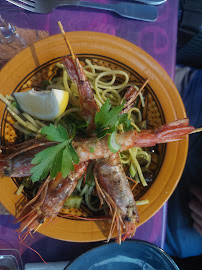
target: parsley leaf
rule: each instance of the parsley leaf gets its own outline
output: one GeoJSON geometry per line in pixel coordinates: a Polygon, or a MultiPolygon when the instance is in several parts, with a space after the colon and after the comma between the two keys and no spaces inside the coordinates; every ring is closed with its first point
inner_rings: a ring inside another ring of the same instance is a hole
{"type": "Polygon", "coordinates": [[[41,133],[44,135],[46,135],[47,139],[51,141],[63,142],[69,139],[69,137],[66,129],[59,124],[57,128],[54,125],[50,124],[51,125],[42,128],[41,133]]]}
{"type": "MultiPolygon", "coordinates": [[[[41,180],[47,177],[48,173],[51,172],[51,176],[52,178],[56,177],[57,173],[56,174],[55,164],[53,163],[59,163],[57,162],[60,157],[61,153],[61,150],[65,147],[68,142],[63,142],[63,143],[53,146],[49,147],[46,149],[36,154],[34,158],[32,159],[31,164],[37,165],[30,170],[31,174],[32,173],[31,179],[34,183],[35,182],[41,179],[41,180]]],[[[61,169],[61,166],[60,166],[57,171],[58,173],[61,169]]]]}
{"type": "Polygon", "coordinates": [[[128,118],[128,114],[126,113],[120,115],[121,112],[124,106],[124,103],[115,107],[111,108],[111,105],[109,100],[108,98],[101,108],[99,112],[96,113],[95,118],[96,129],[97,137],[100,138],[104,137],[106,134],[115,132],[116,128],[119,124],[124,124],[129,121],[130,121],[128,118]]]}
{"type": "Polygon", "coordinates": [[[124,106],[124,103],[115,107],[111,108],[110,100],[108,98],[101,108],[99,112],[97,112],[95,116],[95,120],[96,128],[99,129],[104,129],[110,127],[114,127],[112,126],[116,125],[119,120],[119,115],[122,110],[124,106]]]}
{"type": "Polygon", "coordinates": [[[66,178],[74,168],[73,161],[75,164],[79,164],[79,158],[76,152],[72,146],[66,129],[59,124],[57,128],[51,124],[47,127],[42,128],[41,133],[45,135],[48,139],[52,141],[60,142],[59,144],[49,147],[42,151],[36,154],[31,163],[35,165],[30,171],[32,173],[31,180],[34,182],[45,179],[50,171],[51,178],[55,178],[58,172],[62,173],[63,178],[66,178]]]}
{"type": "Polygon", "coordinates": [[[108,139],[108,146],[110,150],[114,153],[115,153],[120,150],[120,146],[116,141],[116,129],[119,124],[123,124],[123,129],[128,129],[130,126],[131,121],[128,118],[128,114],[126,113],[120,115],[125,103],[124,102],[120,105],[112,108],[109,100],[108,98],[101,108],[99,112],[96,113],[95,118],[96,129],[97,137],[100,138],[104,137],[105,135],[109,133],[110,135],[108,139]]]}

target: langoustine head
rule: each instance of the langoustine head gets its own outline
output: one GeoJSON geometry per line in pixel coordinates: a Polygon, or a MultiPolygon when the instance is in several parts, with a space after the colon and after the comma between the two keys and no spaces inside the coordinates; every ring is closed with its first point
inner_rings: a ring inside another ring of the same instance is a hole
{"type": "Polygon", "coordinates": [[[96,169],[95,177],[96,179],[97,191],[100,196],[100,198],[104,198],[109,207],[112,218],[112,223],[108,238],[109,241],[111,237],[116,226],[118,232],[118,236],[116,240],[119,244],[127,238],[133,236],[136,230],[136,225],[139,221],[139,219],[134,197],[131,190],[125,173],[122,167],[120,159],[119,154],[114,154],[108,159],[101,159],[97,162],[96,169]],[[121,235],[124,234],[124,236],[121,235]]]}
{"type": "Polygon", "coordinates": [[[78,165],[74,165],[74,170],[67,178],[63,178],[61,173],[58,173],[55,179],[53,179],[49,176],[44,182],[41,186],[36,195],[33,199],[26,204],[16,217],[16,222],[21,222],[19,230],[20,233],[26,230],[22,237],[25,237],[33,231],[35,232],[44,222],[45,220],[49,219],[50,222],[57,216],[65,201],[72,193],[77,183],[77,180],[83,175],[87,168],[88,164],[89,163],[85,162],[78,165]]]}

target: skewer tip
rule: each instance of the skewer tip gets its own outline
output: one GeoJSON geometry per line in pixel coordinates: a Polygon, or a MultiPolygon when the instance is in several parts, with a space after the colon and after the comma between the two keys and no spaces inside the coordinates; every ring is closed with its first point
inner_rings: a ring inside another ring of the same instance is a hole
{"type": "Polygon", "coordinates": [[[189,134],[199,133],[197,132],[202,132],[202,127],[199,128],[195,129],[189,134]]]}
{"type": "Polygon", "coordinates": [[[61,31],[64,31],[61,21],[58,21],[58,25],[61,31]]]}
{"type": "Polygon", "coordinates": [[[62,34],[65,39],[66,37],[65,36],[65,32],[62,24],[61,21],[58,21],[58,25],[62,34]]]}
{"type": "Polygon", "coordinates": [[[58,25],[62,34],[68,49],[71,55],[74,62],[75,63],[76,59],[75,61],[75,56],[70,44],[68,39],[67,38],[63,27],[61,21],[58,21],[58,25]]]}

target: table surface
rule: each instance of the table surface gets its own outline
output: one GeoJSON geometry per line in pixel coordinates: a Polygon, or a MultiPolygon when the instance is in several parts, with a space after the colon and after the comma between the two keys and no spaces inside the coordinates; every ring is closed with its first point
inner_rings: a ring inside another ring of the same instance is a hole
{"type": "MultiPolygon", "coordinates": [[[[105,33],[120,37],[133,43],[141,48],[151,55],[167,72],[172,79],[174,78],[176,45],[178,4],[176,0],[169,0],[163,5],[158,7],[158,18],[156,22],[145,22],[123,18],[113,13],[100,11],[86,8],[72,7],[65,7],[59,8],[48,14],[37,14],[26,12],[32,18],[36,25],[37,30],[47,31],[51,36],[60,32],[56,22],[60,20],[64,27],[65,31],[93,31],[105,33]]],[[[105,242],[87,243],[72,243],[58,240],[47,237],[35,232],[34,237],[26,240],[26,244],[39,252],[46,261],[71,261],[88,250],[95,247],[106,244],[105,242]]],[[[19,250],[22,256],[23,262],[24,263],[41,261],[38,255],[19,242],[17,232],[18,224],[13,224],[14,218],[9,215],[0,215],[0,248],[15,248],[19,250]]],[[[166,206],[164,205],[150,220],[138,228],[134,238],[151,242],[162,248],[164,247],[166,219],[166,206]]],[[[7,8],[14,8],[16,11],[21,10],[9,4],[4,0],[0,0],[0,12],[7,8]]],[[[99,2],[108,3],[110,0],[91,0],[91,2],[99,2]]],[[[118,2],[111,0],[111,2],[118,2]]]]}

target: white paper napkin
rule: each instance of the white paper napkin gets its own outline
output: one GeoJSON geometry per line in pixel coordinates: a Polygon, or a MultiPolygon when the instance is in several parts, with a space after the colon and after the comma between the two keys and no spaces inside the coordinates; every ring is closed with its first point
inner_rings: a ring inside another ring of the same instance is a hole
{"type": "Polygon", "coordinates": [[[62,270],[66,269],[66,268],[69,264],[71,262],[67,261],[63,261],[61,262],[48,262],[48,264],[42,263],[31,263],[25,264],[25,270],[62,270]]]}

